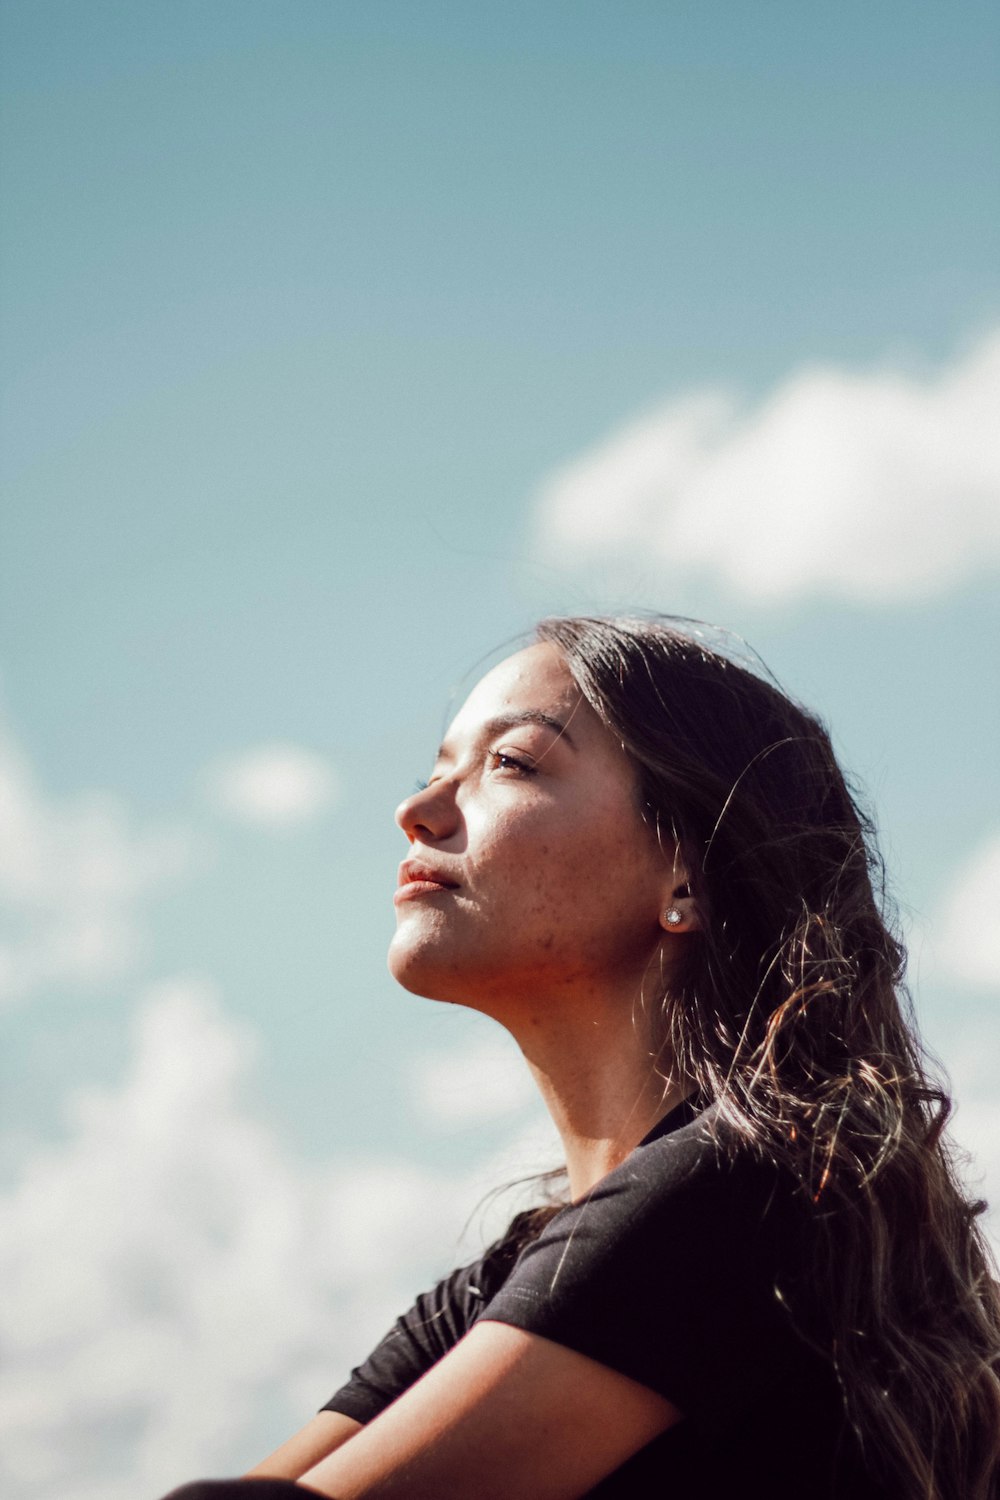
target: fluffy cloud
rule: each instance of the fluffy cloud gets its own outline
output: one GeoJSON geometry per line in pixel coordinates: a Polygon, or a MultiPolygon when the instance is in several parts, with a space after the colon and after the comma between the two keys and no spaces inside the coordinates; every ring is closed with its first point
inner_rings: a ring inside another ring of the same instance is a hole
{"type": "Polygon", "coordinates": [[[288,830],[312,820],[329,810],[337,798],[338,786],[334,771],[327,761],[318,753],[293,744],[277,742],[258,746],[220,760],[208,768],[203,780],[209,797],[220,810],[239,820],[274,830],[288,830]]]}
{"type": "Polygon", "coordinates": [[[537,511],[538,550],[560,562],[594,560],[654,566],[668,580],[712,578],[755,600],[777,602],[817,594],[879,604],[934,595],[1000,565],[1000,332],[930,378],[887,368],[864,373],[818,365],[796,371],[758,405],[750,406],[725,390],[708,390],[675,400],[630,423],[551,477],[540,493],[537,511]]]}
{"type": "Polygon", "coordinates": [[[313,1165],[293,1160],[240,1100],[241,1087],[254,1055],[253,1037],[226,1017],[210,986],[189,980],[163,984],[147,993],[138,1009],[133,1062],[121,1087],[77,1095],[65,1142],[36,1150],[0,1207],[0,1335],[5,1349],[0,1424],[9,1433],[0,1467],[0,1489],[15,1500],[142,1500],[200,1473],[238,1472],[311,1415],[420,1287],[461,1259],[460,1228],[486,1185],[549,1164],[531,1141],[515,1142],[505,1156],[456,1181],[398,1160],[313,1165]]]}
{"type": "Polygon", "coordinates": [[[952,1011],[939,1039],[957,1107],[950,1132],[960,1151],[959,1164],[973,1193],[984,1197],[991,1207],[986,1224],[1000,1259],[1000,1100],[997,1093],[996,1060],[1000,1055],[1000,1012],[994,1005],[977,1003],[982,998],[1000,997],[1000,939],[996,915],[1000,907],[1000,833],[985,838],[952,876],[934,919],[913,929],[908,944],[921,991],[931,994],[958,984],[965,993],[963,1006],[952,1011]]]}
{"type": "Polygon", "coordinates": [[[933,939],[939,957],[956,977],[970,984],[1000,991],[1000,832],[982,843],[956,878],[945,904],[941,920],[933,939]]]}
{"type": "Polygon", "coordinates": [[[414,1061],[410,1070],[413,1101],[421,1118],[431,1126],[450,1128],[511,1117],[538,1103],[539,1097],[519,1051],[507,1034],[498,1030],[479,1036],[458,1047],[421,1056],[414,1061]]]}
{"type": "Polygon", "coordinates": [[[20,1000],[49,985],[63,983],[86,987],[120,976],[130,968],[141,950],[140,903],[156,888],[180,874],[189,864],[189,842],[184,833],[137,829],[120,802],[110,795],[92,793],[59,802],[45,796],[25,758],[7,735],[0,733],[0,1001],[20,1000]]]}
{"type": "MultiPolygon", "coordinates": [[[[253,1035],[227,1017],[210,985],[179,979],[148,991],[137,1011],[133,1061],[121,1086],[76,1095],[65,1141],[37,1149],[0,1205],[0,1335],[5,1351],[0,1423],[8,1435],[0,1465],[0,1485],[10,1500],[150,1500],[188,1476],[239,1472],[310,1415],[414,1293],[497,1231],[517,1205],[507,1197],[477,1222],[475,1241],[460,1242],[460,1226],[486,1187],[552,1163],[552,1137],[532,1124],[472,1174],[450,1179],[397,1159],[309,1164],[292,1158],[240,1098],[256,1049],[253,1035]]],[[[988,1084],[984,1035],[970,1036],[959,1139],[980,1152],[988,1191],[1000,1185],[1000,1112],[975,1080],[988,1084]]]]}
{"type": "Polygon", "coordinates": [[[960,1151],[959,1167],[972,1194],[984,1198],[989,1206],[986,1227],[1000,1264],[1000,1106],[996,1086],[996,1059],[1000,1054],[1000,1018],[994,1014],[968,1021],[948,1048],[949,1073],[957,1106],[950,1132],[960,1151]]]}

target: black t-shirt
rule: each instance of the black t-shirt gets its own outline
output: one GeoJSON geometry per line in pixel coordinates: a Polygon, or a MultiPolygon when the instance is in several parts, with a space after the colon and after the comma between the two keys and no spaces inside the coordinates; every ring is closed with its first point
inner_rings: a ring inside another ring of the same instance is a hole
{"type": "Polygon", "coordinates": [[[419,1299],[323,1409],[370,1421],[450,1350],[480,1317],[511,1324],[585,1354],[662,1394],[682,1412],[683,1420],[649,1444],[589,1493],[605,1500],[756,1500],[888,1500],[889,1493],[866,1474],[846,1419],[832,1364],[796,1331],[800,1321],[818,1326],[805,1268],[810,1216],[791,1183],[777,1168],[723,1148],[714,1109],[700,1114],[682,1104],[583,1200],[562,1210],[520,1251],[511,1232],[474,1264],[457,1270],[419,1299]]]}

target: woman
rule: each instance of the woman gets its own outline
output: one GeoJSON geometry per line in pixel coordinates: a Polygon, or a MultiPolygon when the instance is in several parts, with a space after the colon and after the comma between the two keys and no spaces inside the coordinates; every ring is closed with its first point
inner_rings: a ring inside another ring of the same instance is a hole
{"type": "Polygon", "coordinates": [[[429,780],[396,813],[410,847],[401,869],[390,969],[408,990],[483,1010],[509,1029],[519,1043],[564,1141],[568,1181],[565,1204],[519,1216],[499,1245],[421,1299],[317,1417],[244,1480],[184,1487],[177,1497],[325,1496],[565,1500],[584,1495],[965,1500],[996,1497],[1000,1472],[1000,1305],[975,1215],[956,1185],[941,1138],[949,1102],[928,1080],[900,1002],[903,953],[879,914],[876,854],[820,724],[764,680],[665,622],[564,618],[542,623],[535,644],[500,664],[478,684],[450,727],[429,780]]]}

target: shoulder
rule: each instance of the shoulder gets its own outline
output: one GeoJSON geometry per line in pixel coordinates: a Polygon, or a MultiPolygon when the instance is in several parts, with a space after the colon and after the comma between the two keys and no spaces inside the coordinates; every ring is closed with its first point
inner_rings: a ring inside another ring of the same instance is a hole
{"type": "Polygon", "coordinates": [[[580,1350],[664,1394],[688,1412],[730,1379],[742,1381],[763,1347],[774,1365],[794,1353],[779,1288],[786,1260],[799,1238],[795,1228],[799,1212],[794,1186],[777,1168],[736,1147],[711,1109],[675,1131],[640,1146],[585,1199],[560,1211],[522,1254],[483,1316],[509,1322],[580,1350]]]}
{"type": "Polygon", "coordinates": [[[369,1356],[351,1372],[351,1377],[325,1404],[322,1410],[337,1412],[363,1424],[369,1422],[454,1348],[474,1324],[488,1301],[503,1284],[517,1256],[523,1228],[516,1219],[505,1235],[474,1262],[459,1267],[428,1290],[417,1296],[412,1306],[398,1318],[369,1356]]]}
{"type": "Polygon", "coordinates": [[[665,1251],[673,1243],[676,1253],[687,1253],[700,1238],[703,1253],[713,1238],[738,1231],[743,1253],[772,1226],[799,1217],[800,1209],[795,1186],[787,1173],[741,1146],[713,1106],[679,1128],[637,1147],[620,1166],[603,1178],[585,1198],[557,1212],[523,1254],[519,1266],[555,1243],[563,1243],[570,1253],[596,1246],[614,1254],[640,1252],[648,1241],[665,1251]]]}

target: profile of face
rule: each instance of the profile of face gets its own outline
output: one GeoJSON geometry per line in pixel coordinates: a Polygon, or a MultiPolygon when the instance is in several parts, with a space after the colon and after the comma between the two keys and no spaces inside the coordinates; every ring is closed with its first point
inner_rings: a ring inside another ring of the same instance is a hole
{"type": "Polygon", "coordinates": [[[629,991],[634,994],[664,937],[663,914],[684,879],[670,849],[663,850],[639,811],[635,771],[621,747],[583,698],[558,649],[543,642],[502,661],[478,683],[450,726],[427,785],[403,802],[395,815],[410,844],[396,894],[397,929],[389,950],[389,969],[405,988],[429,997],[471,1005],[503,1020],[512,1014],[629,991]]]}

